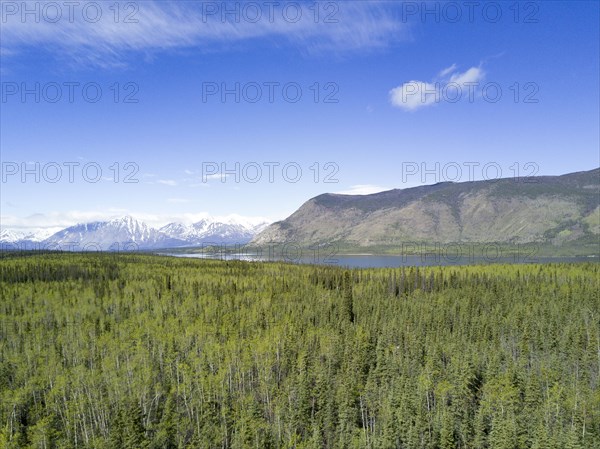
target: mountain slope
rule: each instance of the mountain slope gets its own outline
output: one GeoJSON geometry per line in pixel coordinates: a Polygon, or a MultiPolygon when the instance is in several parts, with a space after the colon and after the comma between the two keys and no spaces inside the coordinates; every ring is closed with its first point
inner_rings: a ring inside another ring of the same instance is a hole
{"type": "Polygon", "coordinates": [[[125,217],[104,222],[83,223],[63,229],[50,237],[43,242],[47,248],[82,250],[82,249],[99,250],[135,250],[143,248],[157,248],[172,242],[162,233],[131,217],[125,217]]]}
{"type": "Polygon", "coordinates": [[[266,227],[267,223],[251,219],[235,218],[225,222],[210,218],[205,219],[193,224],[171,223],[159,229],[155,229],[132,217],[128,216],[108,221],[99,221],[74,225],[61,230],[49,236],[39,237],[10,230],[0,230],[0,248],[8,250],[23,249],[90,250],[129,251],[141,249],[159,249],[176,248],[205,245],[244,244],[250,241],[255,235],[266,227]]]}
{"type": "Polygon", "coordinates": [[[454,183],[443,183],[406,189],[396,189],[369,195],[324,194],[309,200],[287,219],[273,224],[253,239],[250,245],[256,246],[289,242],[305,245],[336,243],[354,248],[396,246],[406,242],[443,243],[467,242],[478,243],[494,242],[512,244],[543,242],[557,245],[577,240],[597,241],[599,235],[600,169],[557,176],[454,183]]]}
{"type": "Polygon", "coordinates": [[[171,223],[159,229],[159,231],[170,237],[184,240],[187,245],[196,245],[213,243],[218,244],[241,243],[247,243],[259,232],[263,230],[267,225],[267,223],[260,223],[256,225],[249,223],[240,223],[235,221],[231,221],[226,223],[217,221],[210,219],[204,219],[190,225],[186,225],[179,223],[171,223]]]}

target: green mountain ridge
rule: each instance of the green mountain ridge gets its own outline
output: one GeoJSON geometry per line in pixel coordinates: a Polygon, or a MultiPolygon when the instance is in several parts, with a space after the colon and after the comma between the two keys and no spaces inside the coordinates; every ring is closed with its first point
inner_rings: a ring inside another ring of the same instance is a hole
{"type": "Polygon", "coordinates": [[[554,248],[577,248],[581,254],[598,254],[600,247],[600,168],[593,170],[562,175],[503,179],[457,183],[447,182],[405,189],[395,189],[368,195],[322,194],[307,201],[287,219],[274,223],[254,238],[249,245],[258,247],[266,245],[292,243],[304,246],[333,244],[352,249],[377,248],[383,250],[410,242],[429,244],[469,243],[474,244],[498,243],[509,245],[541,244],[554,248]]]}

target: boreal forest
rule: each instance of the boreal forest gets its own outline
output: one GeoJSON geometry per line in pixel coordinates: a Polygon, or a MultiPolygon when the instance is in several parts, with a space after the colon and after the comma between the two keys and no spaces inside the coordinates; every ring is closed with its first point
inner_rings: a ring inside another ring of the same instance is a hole
{"type": "Polygon", "coordinates": [[[112,448],[116,449],[233,448],[582,449],[600,448],[600,288],[600,264],[589,263],[347,269],[343,267],[185,259],[135,254],[5,253],[0,261],[0,448],[112,448]]]}

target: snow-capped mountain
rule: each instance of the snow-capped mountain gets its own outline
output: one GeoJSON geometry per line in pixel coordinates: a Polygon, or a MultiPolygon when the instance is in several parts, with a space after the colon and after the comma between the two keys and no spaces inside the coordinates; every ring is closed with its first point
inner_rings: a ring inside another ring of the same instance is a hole
{"type": "Polygon", "coordinates": [[[0,230],[0,249],[34,249],[40,246],[42,242],[55,232],[51,230],[45,229],[34,230],[36,231],[25,232],[5,229],[6,230],[0,230]]]}
{"type": "Polygon", "coordinates": [[[197,245],[211,243],[219,244],[228,243],[246,243],[252,239],[258,232],[268,226],[268,222],[260,222],[259,224],[245,223],[240,223],[239,220],[228,220],[227,222],[217,221],[214,219],[208,218],[199,221],[190,225],[186,225],[179,223],[171,223],[159,229],[159,231],[175,239],[185,240],[188,245],[197,245]]]}
{"type": "Polygon", "coordinates": [[[121,218],[105,221],[78,224],[64,229],[51,236],[43,242],[48,249],[56,248],[78,250],[88,249],[93,250],[130,250],[156,248],[168,243],[160,232],[129,216],[121,218]]]}
{"type": "Polygon", "coordinates": [[[0,231],[0,242],[3,243],[14,243],[25,239],[25,234],[21,232],[14,231],[8,230],[4,230],[0,231]]]}
{"type": "Polygon", "coordinates": [[[0,230],[0,243],[13,243],[21,241],[26,240],[33,242],[40,242],[44,240],[54,233],[54,231],[46,229],[41,229],[34,231],[26,232],[10,230],[0,230]]]}
{"type": "Polygon", "coordinates": [[[0,235],[0,249],[34,249],[87,250],[119,251],[143,249],[161,249],[212,244],[245,244],[268,225],[267,221],[237,217],[226,220],[219,220],[212,218],[206,218],[190,225],[179,223],[171,223],[158,229],[152,227],[129,216],[116,219],[79,224],[65,228],[49,236],[40,234],[33,235],[11,230],[1,230],[0,235]]]}

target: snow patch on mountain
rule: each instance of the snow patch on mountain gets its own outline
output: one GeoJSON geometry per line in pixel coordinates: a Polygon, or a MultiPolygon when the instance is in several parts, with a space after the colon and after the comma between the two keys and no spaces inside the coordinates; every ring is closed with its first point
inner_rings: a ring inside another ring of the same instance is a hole
{"type": "Polygon", "coordinates": [[[149,226],[131,216],[126,216],[105,221],[97,221],[77,224],[52,233],[48,231],[35,233],[25,233],[9,229],[0,230],[0,241],[4,249],[40,249],[83,250],[113,250],[118,251],[144,249],[162,249],[209,244],[246,244],[259,232],[269,225],[268,221],[262,219],[231,216],[225,218],[207,217],[189,225],[177,222],[170,223],[157,229],[149,226]]]}
{"type": "Polygon", "coordinates": [[[26,232],[14,230],[4,229],[0,230],[0,243],[13,243],[25,240],[32,242],[42,242],[57,231],[56,229],[45,229],[40,229],[30,230],[26,232]]]}

